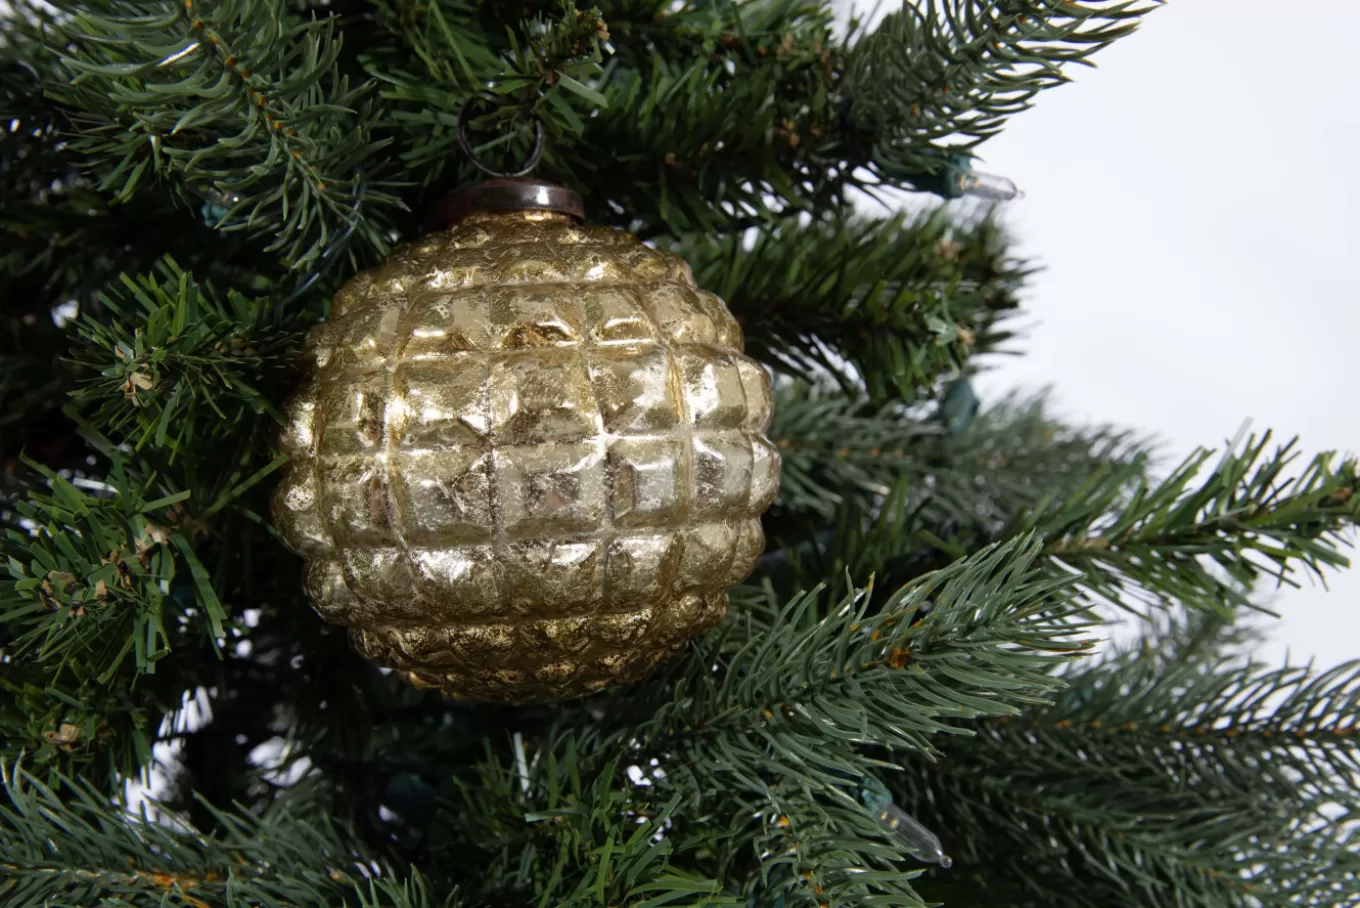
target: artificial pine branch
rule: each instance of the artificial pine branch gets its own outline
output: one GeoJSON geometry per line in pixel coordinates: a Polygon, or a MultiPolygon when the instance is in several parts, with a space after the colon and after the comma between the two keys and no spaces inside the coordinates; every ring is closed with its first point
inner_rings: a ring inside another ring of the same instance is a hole
{"type": "Polygon", "coordinates": [[[1263,579],[1273,577],[1279,585],[1298,586],[1298,568],[1322,580],[1324,569],[1347,567],[1350,561],[1340,552],[1360,517],[1360,478],[1354,458],[1337,463],[1335,453],[1316,454],[1295,476],[1286,471],[1297,459],[1294,439],[1268,453],[1270,432],[1230,446],[1211,470],[1202,472],[1213,453],[1203,449],[1191,455],[1160,483],[1153,483],[1131,467],[1109,469],[1063,497],[1014,521],[1014,532],[1039,532],[1047,539],[1045,550],[1057,570],[1076,573],[1080,585],[1091,597],[1127,608],[1143,603],[1165,608],[1179,604],[1210,607],[1226,615],[1231,609],[1256,607],[1248,594],[1263,579]]]}
{"type": "Polygon", "coordinates": [[[891,590],[925,572],[952,562],[962,546],[1004,537],[1013,515],[1029,513],[1113,470],[1124,476],[1139,476],[1147,469],[1148,447],[1129,433],[1106,428],[1080,429],[1066,426],[1047,415],[1044,396],[1025,399],[1008,398],[978,415],[964,431],[952,435],[934,412],[892,405],[873,410],[857,396],[789,383],[776,394],[776,419],[770,430],[784,457],[780,496],[766,523],[779,548],[758,562],[756,577],[787,593],[819,583],[826,584],[834,600],[848,578],[876,577],[880,589],[891,590]],[[923,541],[943,538],[959,543],[938,549],[923,541]]]}
{"type": "Polygon", "coordinates": [[[6,529],[0,545],[7,567],[0,581],[0,725],[4,725],[4,754],[11,757],[23,750],[36,751],[38,762],[59,770],[83,764],[105,767],[106,778],[131,773],[150,759],[152,738],[163,714],[178,706],[185,679],[164,673],[161,682],[136,683],[137,677],[152,674],[172,650],[222,638],[227,615],[184,533],[172,528],[172,508],[186,496],[155,497],[150,487],[116,464],[99,492],[93,494],[40,467],[50,487],[15,504],[16,516],[26,524],[6,529]]]}
{"type": "MultiPolygon", "coordinates": [[[[839,98],[825,89],[836,78],[829,9],[795,0],[759,3],[725,1],[698,4],[602,3],[599,19],[550,2],[483,8],[484,26],[494,49],[509,51],[508,59],[478,72],[480,82],[508,88],[535,83],[547,88],[532,105],[551,133],[564,129],[580,137],[552,143],[541,173],[582,191],[595,218],[627,225],[643,236],[732,228],[736,211],[742,220],[760,220],[775,209],[810,204],[803,185],[817,184],[816,197],[829,202],[843,180],[824,181],[813,162],[818,147],[835,148],[839,98]],[[535,59],[557,60],[550,39],[558,32],[569,33],[575,22],[590,26],[581,38],[604,40],[615,27],[624,40],[602,45],[610,51],[604,70],[596,77],[587,57],[553,69],[535,59]],[[497,34],[519,34],[526,17],[547,12],[554,14],[553,26],[525,36],[524,43],[544,48],[522,62],[497,34]],[[784,200],[772,209],[764,198],[771,192],[784,200]],[[557,70],[573,81],[556,80],[557,70]]],[[[467,64],[418,77],[386,51],[370,56],[370,71],[397,104],[417,103],[404,117],[403,141],[420,160],[434,160],[452,143],[451,127],[467,91],[465,69],[474,69],[486,56],[464,53],[467,64]]],[[[412,39],[418,58],[428,45],[456,41],[459,54],[469,49],[461,37],[443,39],[434,28],[412,39]]],[[[526,109],[521,91],[510,91],[495,101],[507,111],[488,115],[504,119],[526,109]]],[[[447,22],[466,12],[458,3],[440,3],[439,17],[447,22]]]]}
{"type": "Polygon", "coordinates": [[[760,232],[750,248],[742,236],[692,237],[681,248],[701,285],[722,296],[744,327],[748,347],[768,362],[805,377],[831,373],[848,389],[864,388],[875,402],[914,398],[930,389],[940,375],[961,370],[972,356],[994,350],[1011,336],[997,325],[1018,308],[1017,290],[1030,269],[1007,253],[1004,235],[989,217],[959,223],[943,207],[926,214],[897,216],[879,220],[848,215],[804,226],[786,222],[760,232]]]}
{"type": "Polygon", "coordinates": [[[930,764],[914,763],[894,781],[904,803],[913,804],[960,852],[955,868],[976,894],[987,891],[991,879],[1021,880],[1029,890],[1012,905],[1104,906],[1152,902],[1209,908],[1256,905],[1353,905],[1360,896],[1360,862],[1356,857],[1354,774],[1360,766],[1355,734],[1360,715],[1360,666],[1354,663],[1319,673],[1308,667],[1271,668],[1241,659],[1231,625],[1210,614],[1164,621],[1137,644],[1063,674],[1071,686],[1049,707],[981,724],[969,747],[951,747],[944,738],[945,758],[930,764]],[[1054,874],[1070,876],[1075,884],[1053,891],[1054,874]]]}
{"type": "Polygon", "coordinates": [[[1087,645],[1076,636],[1080,607],[1068,600],[1063,583],[1040,579],[1035,567],[1038,544],[1012,541],[903,588],[878,614],[866,614],[864,590],[852,591],[827,618],[816,618],[813,594],[782,607],[750,604],[717,634],[703,640],[675,676],[651,683],[629,697],[610,696],[555,714],[556,733],[525,743],[522,753],[489,753],[465,788],[458,826],[477,850],[469,859],[492,879],[542,897],[547,870],[566,835],[573,854],[601,854],[601,833],[571,832],[560,824],[605,816],[628,827],[630,814],[665,820],[673,861],[688,872],[734,880],[745,895],[768,905],[780,894],[798,904],[920,904],[909,884],[917,872],[900,864],[902,852],[851,793],[858,779],[884,766],[884,748],[935,754],[934,733],[959,730],[959,718],[1010,715],[1058,690],[1052,668],[1087,645]],[[646,769],[646,784],[629,784],[614,776],[620,758],[646,769]],[[557,811],[533,807],[545,798],[566,800],[557,811]],[[540,829],[531,823],[552,816],[558,824],[540,829]]]}
{"type": "MultiPolygon", "coordinates": [[[[871,507],[862,500],[838,505],[835,536],[785,553],[786,558],[811,557],[811,568],[794,576],[823,576],[832,564],[840,569],[882,565],[886,554],[920,550],[905,534],[933,544],[947,561],[964,555],[980,542],[1035,532],[1044,538],[1046,560],[1055,576],[1071,576],[1091,599],[1121,608],[1210,606],[1223,613],[1239,608],[1260,608],[1249,595],[1263,579],[1273,577],[1279,585],[1299,586],[1299,569],[1322,580],[1326,569],[1349,566],[1343,551],[1360,516],[1360,478],[1355,460],[1336,461],[1335,453],[1318,454],[1295,476],[1287,471],[1297,458],[1292,440],[1269,454],[1270,432],[1228,449],[1210,471],[1203,471],[1213,452],[1196,451],[1159,483],[1149,476],[1146,451],[1123,436],[1097,432],[1090,439],[1034,450],[1038,437],[1056,441],[1062,428],[1039,421],[1029,424],[1036,434],[1004,436],[1006,424],[982,419],[974,428],[983,449],[913,476],[910,458],[875,458],[883,464],[884,499],[871,507]],[[1012,464],[1007,447],[1014,443],[1032,455],[1012,464]],[[998,429],[1003,437],[983,440],[998,429]],[[1081,450],[1088,440],[1096,449],[1081,450]]],[[[948,443],[962,454],[974,443],[971,431],[948,443]]]]}
{"type": "MultiPolygon", "coordinates": [[[[1081,608],[1068,598],[1066,583],[1040,578],[1034,563],[1040,550],[1036,542],[1013,539],[901,588],[879,611],[869,613],[867,590],[852,590],[822,618],[815,591],[783,606],[751,601],[717,633],[701,641],[675,677],[650,685],[630,698],[601,701],[606,716],[600,728],[581,727],[579,711],[565,712],[556,722],[564,737],[598,759],[615,759],[620,752],[640,766],[657,766],[656,777],[638,797],[681,798],[689,810],[673,817],[678,839],[724,866],[750,869],[751,848],[765,855],[758,842],[775,835],[808,837],[793,880],[803,899],[816,891],[804,885],[808,872],[826,892],[841,892],[848,905],[859,899],[911,898],[911,873],[893,864],[902,855],[845,788],[884,764],[881,754],[900,750],[935,755],[934,734],[963,731],[956,719],[1015,714],[1026,704],[1042,701],[1058,687],[1051,674],[1058,661],[1083,651],[1081,608]],[[789,832],[791,811],[803,817],[801,831],[789,832]],[[698,832],[715,824],[728,830],[715,837],[698,832]],[[866,877],[853,874],[854,867],[871,869],[866,877]]],[[[777,851],[767,871],[788,863],[777,851]]],[[[788,889],[781,877],[771,886],[788,889]]]]}
{"type": "Polygon", "coordinates": [[[1083,3],[1066,0],[928,0],[919,4],[905,3],[855,45],[846,63],[847,92],[853,100],[852,117],[859,126],[875,135],[874,158],[886,176],[933,170],[940,159],[925,149],[947,139],[965,139],[959,147],[970,148],[998,132],[1009,117],[1028,108],[1039,91],[1069,81],[1062,67],[1091,64],[1091,55],[1132,32],[1154,6],[1129,0],[1099,0],[1083,3]]]}
{"type": "Polygon", "coordinates": [[[137,450],[152,444],[173,454],[216,435],[240,435],[254,424],[266,429],[283,419],[272,400],[293,369],[299,332],[267,298],[249,298],[234,291],[219,297],[210,285],[201,285],[167,258],[155,274],[132,278],[123,274],[120,285],[100,296],[105,318],[82,317],[78,327],[81,341],[72,360],[87,371],[73,401],[83,415],[119,442],[127,441],[137,450]]]}
{"type": "Polygon", "coordinates": [[[982,411],[966,430],[953,437],[931,414],[890,404],[877,409],[857,395],[798,383],[787,383],[776,389],[774,421],[769,434],[783,455],[779,507],[794,512],[829,519],[840,504],[857,499],[866,505],[880,500],[897,480],[906,480],[914,504],[925,505],[925,526],[992,526],[1039,504],[1057,488],[1078,486],[1096,471],[1146,460],[1151,448],[1128,432],[1107,427],[1083,428],[1066,425],[1050,416],[1046,396],[1008,397],[982,411]]]}
{"type": "Polygon", "coordinates": [[[69,480],[38,464],[29,465],[46,484],[15,500],[1,548],[6,558],[6,579],[0,580],[0,641],[5,657],[0,710],[8,751],[36,750],[38,761],[54,769],[79,765],[107,766],[107,777],[133,772],[148,761],[160,720],[216,659],[229,627],[227,596],[251,602],[253,572],[238,567],[264,564],[257,552],[270,541],[239,534],[239,524],[258,525],[258,486],[280,462],[262,451],[274,432],[272,400],[287,372],[296,335],[267,302],[228,293],[223,301],[168,261],[157,277],[124,278],[124,296],[102,298],[107,322],[85,315],[74,360],[89,371],[69,416],[99,454],[86,474],[69,480]],[[166,667],[154,681],[145,676],[166,667]]]}
{"type": "MultiPolygon", "coordinates": [[[[641,235],[729,232],[791,214],[844,207],[848,188],[913,187],[912,178],[939,165],[938,145],[947,132],[889,137],[878,122],[864,127],[850,112],[864,109],[882,90],[862,71],[867,61],[882,62],[899,39],[889,22],[874,36],[837,39],[826,7],[790,0],[774,3],[602,4],[600,36],[613,27],[625,39],[600,75],[543,65],[561,58],[551,53],[553,26],[529,40],[540,49],[524,60],[535,65],[491,64],[497,47],[459,34],[450,23],[469,20],[471,9],[450,0],[425,8],[392,7],[383,18],[400,40],[368,54],[368,70],[401,111],[402,144],[430,180],[453,143],[452,125],[471,85],[489,82],[541,89],[531,108],[551,129],[579,133],[578,140],[557,142],[545,163],[543,175],[582,189],[596,216],[628,225],[641,235]],[[561,71],[571,96],[544,74],[561,71]],[[574,112],[582,100],[593,107],[588,120],[574,112]],[[413,27],[413,15],[430,27],[413,27]]],[[[1092,49],[1080,45],[1097,34],[1101,43],[1128,32],[1122,26],[1065,33],[1079,50],[1067,52],[1051,34],[1036,55],[1050,54],[1046,71],[1050,77],[1064,59],[1082,60],[1092,49]]],[[[982,41],[968,71],[1001,72],[1013,62],[982,41]]],[[[489,119],[515,119],[528,107],[510,90],[489,119]]],[[[1098,13],[1119,21],[1142,12],[1123,8],[1098,13]]],[[[1093,14],[1064,9],[1046,16],[1073,16],[1085,23],[1093,14]]],[[[569,29],[575,9],[558,14],[569,29]]]]}
{"type": "Polygon", "coordinates": [[[886,838],[865,809],[854,801],[824,803],[804,797],[784,797],[777,792],[749,806],[759,828],[750,849],[759,857],[758,870],[749,877],[748,890],[754,904],[817,907],[825,905],[894,906],[901,908],[926,908],[927,904],[912,886],[923,870],[903,866],[901,849],[886,838]]]}
{"type": "MultiPolygon", "coordinates": [[[[601,45],[609,36],[597,8],[579,8],[569,0],[557,4],[550,17],[543,12],[531,20],[517,22],[502,35],[480,32],[469,27],[477,12],[475,5],[455,0],[435,0],[420,5],[386,0],[376,4],[377,20],[397,41],[372,48],[364,57],[364,66],[381,86],[382,97],[391,103],[404,162],[421,173],[425,183],[438,177],[448,159],[462,157],[456,150],[456,124],[463,106],[491,88],[487,112],[473,121],[491,140],[484,149],[518,137],[514,132],[537,117],[550,137],[579,136],[592,109],[607,106],[607,98],[590,85],[600,71],[601,45]]],[[[503,155],[507,170],[516,170],[526,149],[522,144],[515,151],[522,156],[503,155]]],[[[472,174],[464,162],[463,175],[472,174]]]]}
{"type": "Polygon", "coordinates": [[[301,813],[282,801],[260,816],[215,810],[220,832],[208,836],[170,818],[154,822],[125,813],[93,787],[66,778],[46,785],[17,763],[0,763],[6,801],[0,801],[0,898],[8,908],[50,908],[104,904],[143,908],[172,904],[203,908],[284,908],[300,905],[335,905],[370,908],[457,908],[457,892],[436,895],[418,872],[404,878],[355,851],[355,838],[301,798],[301,813]]]}
{"type": "Polygon", "coordinates": [[[5,577],[0,580],[0,740],[50,785],[15,770],[0,801],[0,902],[20,904],[346,905],[401,908],[439,904],[605,906],[971,905],[1352,904],[1357,891],[1351,822],[1322,822],[1328,802],[1353,809],[1355,673],[1248,668],[1223,657],[1222,627],[1175,625],[1149,650],[1074,669],[1095,599],[1230,612],[1264,576],[1341,566],[1343,531],[1356,520],[1356,464],[1317,459],[1294,482],[1256,440],[1206,474],[1202,455],[1161,483],[1150,479],[1145,447],[1115,432],[1064,428],[1036,406],[1006,404],[961,430],[927,413],[939,387],[999,347],[1026,271],[990,222],[850,219],[848,192],[909,185],[955,142],[968,150],[1094,50],[1129,32],[1144,10],[1131,3],[928,1],[889,15],[878,32],[835,37],[829,4],[794,0],[600,0],[598,14],[555,2],[102,0],[49,15],[23,5],[0,35],[1,394],[7,458],[24,445],[36,461],[3,479],[5,577]],[[730,298],[753,349],[789,373],[843,379],[840,391],[783,386],[773,434],[786,455],[785,490],[766,527],[774,546],[722,629],[651,683],[548,709],[451,705],[362,663],[304,607],[297,569],[261,518],[273,424],[296,331],[282,304],[319,301],[328,285],[412,226],[383,174],[413,203],[473,170],[450,142],[461,104],[489,84],[474,132],[493,164],[516,157],[539,116],[552,139],[540,174],[584,192],[593,218],[683,249],[704,285],[730,298]],[[865,785],[882,781],[943,836],[960,865],[926,874],[866,807],[865,785]],[[113,794],[171,740],[180,758],[166,798],[181,813],[159,827],[127,817],[113,794]],[[192,729],[182,706],[191,695],[210,701],[212,715],[192,729]],[[272,741],[288,756],[266,773],[255,752],[272,741]],[[77,326],[51,318],[55,304],[79,304],[77,326]],[[64,413],[50,399],[74,388],[64,413]]]}
{"type": "MultiPolygon", "coordinates": [[[[932,753],[931,735],[954,728],[938,718],[1009,714],[1052,690],[1051,663],[1090,645],[1077,637],[1082,607],[1068,599],[1066,582],[1040,578],[1036,562],[1041,547],[1033,539],[1019,538],[981,551],[903,586],[874,614],[867,613],[867,589],[854,589],[820,618],[817,592],[801,595],[784,606],[751,602],[721,631],[703,640],[663,702],[633,730],[646,756],[678,756],[712,735],[726,740],[731,771],[756,773],[785,759],[802,761],[797,749],[780,754],[781,745],[803,738],[932,753]]],[[[836,776],[809,765],[802,772],[834,783],[836,776]]],[[[681,760],[681,771],[693,771],[702,761],[681,760]]]]}
{"type": "Polygon", "coordinates": [[[850,501],[874,502],[889,491],[891,485],[903,476],[918,480],[929,471],[928,451],[940,442],[943,429],[929,422],[913,418],[899,406],[875,407],[858,396],[799,382],[788,382],[775,387],[775,417],[768,434],[781,451],[781,481],[777,505],[780,509],[825,520],[833,517],[838,507],[850,501]]]}
{"type": "Polygon", "coordinates": [[[213,207],[213,227],[267,238],[266,248],[296,267],[309,268],[338,236],[352,227],[360,240],[378,251],[386,248],[383,210],[398,203],[385,188],[379,155],[384,143],[371,137],[378,114],[362,86],[353,89],[335,69],[340,47],[328,20],[301,21],[277,0],[240,0],[196,6],[193,0],[146,0],[134,3],[109,1],[58,7],[65,15],[45,29],[45,40],[59,49],[71,81],[48,85],[48,92],[70,108],[79,133],[70,140],[85,170],[119,201],[131,199],[146,182],[164,181],[183,205],[213,207]]]}
{"type": "Polygon", "coordinates": [[[675,848],[668,835],[680,799],[651,803],[631,790],[611,757],[598,761],[584,760],[570,739],[536,757],[533,770],[526,773],[527,764],[505,763],[492,757],[479,763],[479,775],[462,788],[467,818],[477,817],[477,826],[464,825],[463,832],[491,862],[483,865],[481,896],[489,901],[506,891],[515,893],[523,904],[552,908],[583,908],[605,904],[626,904],[646,908],[674,905],[683,908],[736,908],[745,903],[722,890],[721,884],[672,863],[675,848]]]}

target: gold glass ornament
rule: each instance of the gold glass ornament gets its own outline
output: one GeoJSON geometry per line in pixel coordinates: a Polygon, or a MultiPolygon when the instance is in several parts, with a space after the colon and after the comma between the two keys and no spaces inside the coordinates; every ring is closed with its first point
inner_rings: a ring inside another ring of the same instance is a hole
{"type": "Polygon", "coordinates": [[[306,592],[325,620],[348,626],[357,651],[413,683],[466,699],[535,702],[578,696],[614,683],[635,681],[723,618],[730,587],[746,577],[765,544],[759,518],[777,493],[780,456],[764,434],[772,414],[769,376],[742,349],[741,329],[719,298],[697,288],[686,262],[615,229],[580,225],[578,199],[557,187],[530,181],[491,181],[455,198],[446,212],[454,226],[396,250],[381,267],[359,274],[335,297],[329,319],[306,342],[313,373],[290,404],[283,449],[292,458],[274,500],[275,520],[290,546],[308,559],[306,592]]]}

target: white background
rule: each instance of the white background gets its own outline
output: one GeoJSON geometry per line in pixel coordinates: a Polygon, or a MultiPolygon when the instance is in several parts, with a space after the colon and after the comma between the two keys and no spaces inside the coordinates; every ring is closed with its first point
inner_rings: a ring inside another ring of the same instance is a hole
{"type": "MultiPolygon", "coordinates": [[[[1008,205],[1005,216],[1023,254],[1045,265],[1027,293],[1026,336],[1013,344],[1027,355],[1002,359],[976,383],[985,404],[1016,385],[1030,389],[1051,385],[1058,413],[1078,423],[1114,423],[1158,437],[1168,467],[1200,445],[1220,448],[1250,418],[1252,430],[1273,429],[1281,441],[1298,434],[1302,452],[1360,450],[1360,409],[1353,404],[1360,336],[1360,217],[1360,79],[1357,74],[1360,3],[1340,0],[1172,0],[1146,17],[1140,31],[1097,54],[1098,68],[1070,67],[1073,84],[1052,88],[980,149],[981,169],[1012,177],[1028,195],[1008,205]]],[[[1360,568],[1329,577],[1330,592],[1313,583],[1280,592],[1271,604],[1281,614],[1262,657],[1308,659],[1329,665],[1360,656],[1360,568]]]]}

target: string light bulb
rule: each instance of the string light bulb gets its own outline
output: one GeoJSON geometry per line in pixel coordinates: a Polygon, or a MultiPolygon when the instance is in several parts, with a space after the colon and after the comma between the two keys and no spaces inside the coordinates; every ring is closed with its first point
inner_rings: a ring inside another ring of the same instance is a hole
{"type": "Polygon", "coordinates": [[[954,173],[952,178],[959,195],[994,201],[1008,201],[1024,197],[1024,193],[1010,178],[993,174],[968,170],[954,173]]]}
{"type": "Polygon", "coordinates": [[[859,798],[883,830],[890,833],[896,844],[909,854],[921,861],[936,864],[945,869],[952,867],[952,859],[944,852],[938,836],[893,802],[890,792],[879,780],[871,776],[865,776],[859,780],[859,798]]]}
{"type": "Polygon", "coordinates": [[[968,154],[931,151],[923,153],[923,157],[940,159],[943,163],[930,169],[907,175],[906,180],[917,191],[930,192],[947,199],[969,197],[992,201],[1009,201],[1025,197],[1023,191],[1009,177],[972,170],[972,157],[968,154]]]}
{"type": "Polygon", "coordinates": [[[893,839],[907,852],[923,862],[936,864],[945,869],[952,867],[952,860],[943,850],[941,842],[935,834],[895,804],[890,803],[875,810],[875,816],[880,827],[892,834],[893,839]]]}

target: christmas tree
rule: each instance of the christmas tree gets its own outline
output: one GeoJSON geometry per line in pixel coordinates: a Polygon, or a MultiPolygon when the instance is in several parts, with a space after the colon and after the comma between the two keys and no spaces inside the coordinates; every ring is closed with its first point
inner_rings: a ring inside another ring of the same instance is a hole
{"type": "Polygon", "coordinates": [[[953,199],[1008,196],[1008,182],[973,171],[973,150],[1104,47],[1133,33],[1154,0],[913,0],[870,23],[837,21],[832,3],[813,0],[611,0],[604,2],[437,0],[22,0],[0,29],[0,454],[0,546],[0,906],[36,906],[635,906],[1335,906],[1360,904],[1360,850],[1356,832],[1360,666],[1263,665],[1250,655],[1266,616],[1260,592],[1348,566],[1344,550],[1360,512],[1357,462],[1252,435],[1162,470],[1150,442],[1116,428],[1064,425],[1038,396],[978,404],[968,379],[1017,344],[1013,330],[1030,263],[1016,258],[993,212],[953,199]],[[540,157],[533,175],[580,194],[588,224],[628,231],[728,304],[749,355],[769,368],[774,417],[766,433],[783,460],[778,496],[762,520],[766,545],[720,623],[640,681],[557,702],[521,705],[448,699],[364,658],[310,607],[302,561],[275,529],[269,501],[298,454],[280,441],[310,333],[336,323],[353,277],[443,235],[431,219],[450,190],[540,157]],[[921,202],[904,215],[862,203],[906,192],[921,202]],[[1119,617],[1139,629],[1130,643],[1104,642],[1119,617]]]}

